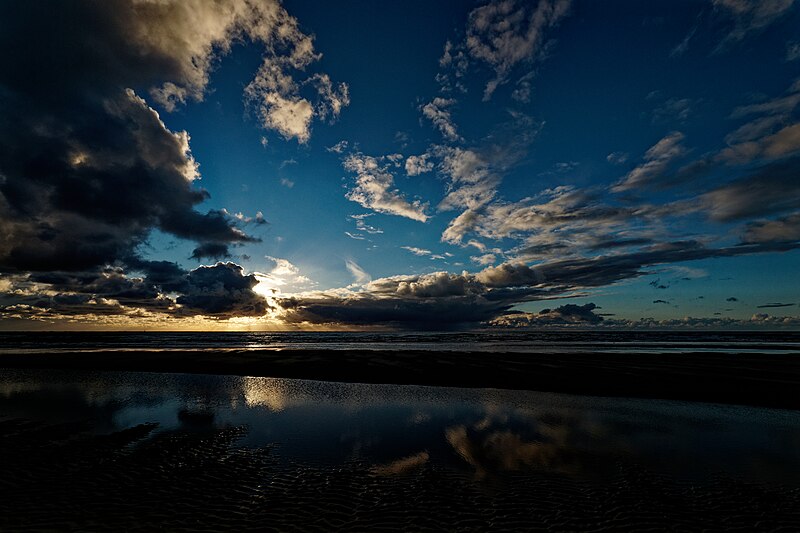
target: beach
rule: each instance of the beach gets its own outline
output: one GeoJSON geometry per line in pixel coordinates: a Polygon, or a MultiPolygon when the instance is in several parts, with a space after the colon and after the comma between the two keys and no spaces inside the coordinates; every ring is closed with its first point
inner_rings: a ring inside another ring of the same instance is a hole
{"type": "Polygon", "coordinates": [[[65,530],[119,531],[182,530],[353,531],[571,531],[658,530],[711,531],[796,530],[800,525],[800,482],[797,448],[800,414],[796,411],[661,400],[608,398],[510,390],[340,383],[276,378],[75,370],[5,370],[0,378],[0,447],[5,469],[0,484],[0,529],[18,531],[65,530]]]}
{"type": "Polygon", "coordinates": [[[5,471],[0,481],[0,530],[110,530],[437,531],[787,530],[800,529],[800,434],[798,338],[791,334],[510,335],[468,334],[2,334],[0,353],[0,450],[5,471]]]}
{"type": "Polygon", "coordinates": [[[312,379],[345,382],[505,388],[607,396],[676,399],[800,409],[800,358],[793,352],[778,354],[688,351],[677,353],[598,352],[568,353],[499,353],[421,350],[369,350],[357,347],[349,350],[301,349],[262,350],[258,349],[148,350],[98,350],[76,352],[0,353],[0,368],[81,369],[238,375],[312,379]]]}

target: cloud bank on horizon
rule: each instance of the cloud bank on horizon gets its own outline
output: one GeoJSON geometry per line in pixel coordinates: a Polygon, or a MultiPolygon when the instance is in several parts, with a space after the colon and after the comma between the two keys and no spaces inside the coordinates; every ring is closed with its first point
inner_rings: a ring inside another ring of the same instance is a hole
{"type": "Polygon", "coordinates": [[[610,4],[604,7],[578,0],[483,1],[471,6],[439,6],[422,22],[414,5],[392,6],[378,23],[368,7],[350,3],[303,7],[272,0],[169,1],[165,0],[5,3],[0,11],[0,327],[411,327],[799,327],[800,281],[800,93],[800,10],[793,0],[716,0],[680,6],[610,4]],[[348,20],[364,26],[357,36],[348,20]]]}

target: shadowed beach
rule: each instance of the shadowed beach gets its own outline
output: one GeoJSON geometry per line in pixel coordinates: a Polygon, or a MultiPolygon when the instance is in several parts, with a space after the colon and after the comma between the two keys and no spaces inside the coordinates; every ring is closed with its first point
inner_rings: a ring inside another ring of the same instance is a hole
{"type": "Polygon", "coordinates": [[[661,400],[607,398],[509,390],[338,383],[274,378],[73,370],[5,370],[0,377],[0,453],[4,459],[4,474],[0,480],[0,529],[18,531],[63,530],[145,531],[156,528],[172,530],[365,531],[472,531],[679,530],[683,531],[796,530],[800,525],[800,482],[797,451],[799,416],[796,411],[661,400]]]}
{"type": "Polygon", "coordinates": [[[385,351],[360,349],[338,350],[306,349],[257,350],[98,350],[94,351],[46,353],[0,353],[0,367],[10,368],[139,371],[279,377],[348,382],[503,388],[605,396],[675,399],[800,409],[800,358],[792,351],[779,354],[684,352],[663,354],[655,353],[494,353],[461,351],[403,350],[385,351]]]}

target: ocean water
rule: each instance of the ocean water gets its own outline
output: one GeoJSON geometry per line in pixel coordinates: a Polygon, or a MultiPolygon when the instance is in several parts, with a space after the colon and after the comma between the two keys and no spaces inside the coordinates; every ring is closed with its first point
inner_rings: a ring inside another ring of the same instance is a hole
{"type": "Polygon", "coordinates": [[[171,529],[310,531],[443,530],[468,531],[505,530],[759,530],[800,528],[800,411],[656,400],[623,399],[521,391],[337,383],[273,378],[118,372],[7,370],[0,372],[0,450],[4,463],[0,486],[0,529],[150,530],[156,527],[171,529]]]}
{"type": "Polygon", "coordinates": [[[412,350],[543,353],[620,352],[653,353],[704,352],[751,353],[800,353],[800,332],[716,332],[670,331],[478,331],[474,332],[236,332],[73,332],[0,333],[0,353],[28,353],[82,351],[247,350],[323,349],[328,350],[412,350]]]}

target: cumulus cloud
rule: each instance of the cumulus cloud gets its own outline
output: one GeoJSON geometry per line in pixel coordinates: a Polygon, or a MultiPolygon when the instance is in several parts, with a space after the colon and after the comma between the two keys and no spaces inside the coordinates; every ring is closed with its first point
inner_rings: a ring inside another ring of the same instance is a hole
{"type": "Polygon", "coordinates": [[[209,194],[197,186],[199,167],[192,154],[188,132],[169,130],[145,97],[169,112],[184,104],[204,99],[210,76],[220,59],[238,42],[252,42],[262,50],[262,63],[244,95],[265,127],[274,129],[287,138],[307,140],[313,119],[334,120],[350,100],[346,86],[321,73],[304,74],[321,55],[314,50],[313,38],[300,31],[296,20],[277,1],[225,0],[82,2],[68,4],[46,1],[0,5],[0,47],[19,52],[0,56],[0,146],[0,271],[20,277],[47,307],[24,304],[51,314],[80,299],[88,312],[119,313],[148,312],[225,317],[263,315],[266,303],[251,290],[255,279],[230,262],[189,272],[140,259],[140,251],[153,230],[196,242],[193,259],[229,257],[229,246],[258,240],[244,231],[243,226],[265,223],[262,213],[252,217],[223,210],[197,211],[209,194]],[[52,274],[67,277],[55,284],[31,279],[52,274]],[[140,294],[111,287],[110,279],[116,285],[132,284],[140,294]]]}
{"type": "Polygon", "coordinates": [[[257,277],[253,274],[245,275],[241,266],[230,263],[218,263],[212,266],[201,266],[186,275],[187,287],[184,293],[175,300],[181,307],[181,314],[195,314],[224,319],[239,316],[263,316],[269,308],[265,299],[252,290],[259,283],[257,277]]]}
{"type": "Polygon", "coordinates": [[[427,221],[429,217],[425,212],[427,205],[417,200],[410,202],[395,188],[394,179],[391,168],[395,163],[385,156],[381,157],[374,157],[356,153],[348,156],[343,163],[344,168],[355,175],[355,184],[345,196],[350,200],[356,202],[364,207],[377,212],[400,216],[423,222],[427,221]]]}
{"type": "Polygon", "coordinates": [[[176,264],[165,261],[133,261],[126,267],[109,267],[77,272],[47,272],[15,275],[8,289],[0,295],[0,318],[19,318],[39,320],[61,320],[71,318],[111,319],[116,317],[138,320],[172,318],[203,317],[219,320],[245,316],[258,317],[265,315],[270,309],[268,302],[253,290],[259,282],[254,274],[245,274],[242,267],[231,262],[199,267],[188,272],[176,264]]]}
{"type": "Polygon", "coordinates": [[[407,175],[412,176],[416,176],[420,174],[432,171],[434,166],[430,154],[427,153],[419,156],[412,155],[406,159],[405,168],[407,175]]]}
{"type": "MultiPolygon", "coordinates": [[[[798,244],[743,244],[721,248],[709,248],[696,241],[664,243],[625,253],[554,260],[534,265],[519,261],[490,266],[476,273],[460,273],[436,272],[428,274],[395,276],[360,282],[358,291],[351,288],[301,293],[275,301],[281,310],[283,320],[291,323],[330,324],[379,324],[417,328],[451,327],[490,321],[505,314],[518,303],[575,295],[581,291],[604,286],[650,274],[653,267],[703,259],[790,250],[798,244]]],[[[596,309],[564,307],[546,312],[542,319],[569,321],[597,321],[589,315],[596,309]]]]}
{"type": "Polygon", "coordinates": [[[478,256],[471,256],[470,259],[473,263],[484,266],[496,263],[497,258],[494,254],[490,253],[489,254],[485,254],[478,256]]]}

